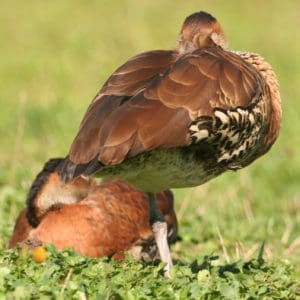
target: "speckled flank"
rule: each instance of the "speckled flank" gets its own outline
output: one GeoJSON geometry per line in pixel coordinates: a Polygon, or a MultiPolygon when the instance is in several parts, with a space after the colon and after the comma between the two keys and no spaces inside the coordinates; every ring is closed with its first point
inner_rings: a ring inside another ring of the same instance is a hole
{"type": "Polygon", "coordinates": [[[255,151],[257,147],[261,142],[266,130],[264,126],[265,119],[263,106],[265,101],[263,98],[252,105],[246,108],[239,107],[235,109],[226,110],[222,109],[214,109],[214,117],[201,117],[194,121],[190,127],[190,132],[193,145],[206,141],[215,145],[216,150],[217,162],[226,164],[228,169],[239,169],[251,162],[256,154],[255,151]]]}

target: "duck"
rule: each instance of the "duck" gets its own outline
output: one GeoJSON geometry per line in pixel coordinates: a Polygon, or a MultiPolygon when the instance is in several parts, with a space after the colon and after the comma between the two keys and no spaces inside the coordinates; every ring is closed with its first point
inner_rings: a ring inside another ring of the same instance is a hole
{"type": "MultiPolygon", "coordinates": [[[[111,179],[98,183],[91,177],[79,177],[68,183],[63,183],[55,168],[63,159],[50,159],[45,165],[32,184],[27,199],[27,207],[21,211],[15,225],[13,233],[7,248],[12,248],[18,245],[25,245],[31,248],[36,248],[47,243],[52,243],[58,250],[73,248],[77,253],[90,257],[100,257],[107,256],[117,260],[124,259],[125,253],[129,253],[137,260],[151,261],[157,257],[157,250],[151,226],[149,222],[149,203],[146,195],[134,187],[119,179],[111,179]]],[[[169,243],[174,243],[177,238],[177,220],[173,205],[173,193],[167,190],[157,194],[157,204],[168,223],[168,237],[169,243]]]]}
{"type": "Polygon", "coordinates": [[[85,114],[67,155],[57,170],[64,182],[69,182],[82,175],[106,178],[117,177],[133,185],[149,195],[150,220],[161,258],[166,264],[165,273],[167,277],[173,264],[167,241],[167,224],[156,205],[156,193],[166,189],[198,186],[214,178],[227,171],[236,171],[247,166],[269,151],[279,135],[282,115],[281,100],[278,81],[271,65],[260,54],[244,51],[236,51],[228,49],[228,42],[222,27],[215,17],[203,10],[192,14],[185,19],[180,30],[176,48],[172,50],[156,50],[144,52],[129,59],[112,73],[91,102],[85,114]]]}

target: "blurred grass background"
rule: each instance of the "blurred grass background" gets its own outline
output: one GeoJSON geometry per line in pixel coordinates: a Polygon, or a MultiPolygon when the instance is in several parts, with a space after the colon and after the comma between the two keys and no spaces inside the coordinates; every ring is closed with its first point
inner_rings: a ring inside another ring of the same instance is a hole
{"type": "Polygon", "coordinates": [[[185,1],[163,0],[158,1],[136,0],[71,1],[3,0],[0,5],[0,138],[0,250],[5,247],[19,210],[23,207],[26,194],[31,182],[46,160],[51,157],[65,156],[77,130],[81,119],[91,100],[105,80],[114,69],[130,57],[140,52],[152,49],[167,49],[175,47],[178,33],[184,18],[195,11],[204,10],[210,12],[221,22],[229,40],[231,50],[246,50],[259,53],[273,65],[280,81],[284,114],[281,134],[272,151],[249,167],[236,173],[228,173],[198,188],[176,191],[176,203],[182,240],[173,247],[174,257],[185,261],[214,252],[231,261],[240,258],[248,259],[257,251],[262,241],[266,239],[266,255],[268,259],[286,258],[299,267],[300,261],[300,138],[298,129],[300,118],[300,61],[299,57],[300,49],[299,29],[300,25],[300,4],[299,0],[279,1],[241,1],[193,0],[185,1]]]}

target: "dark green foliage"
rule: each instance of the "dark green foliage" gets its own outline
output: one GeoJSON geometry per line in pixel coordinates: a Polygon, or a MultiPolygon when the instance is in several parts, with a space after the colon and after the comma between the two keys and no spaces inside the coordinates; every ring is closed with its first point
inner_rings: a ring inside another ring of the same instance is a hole
{"type": "Polygon", "coordinates": [[[36,264],[28,257],[19,256],[16,250],[2,251],[2,258],[0,262],[0,295],[6,295],[8,299],[38,299],[45,297],[52,299],[76,299],[85,296],[91,299],[294,299],[296,295],[300,297],[300,285],[292,267],[287,261],[280,260],[275,263],[264,262],[260,259],[253,259],[246,263],[239,261],[233,264],[221,265],[216,256],[201,257],[190,265],[175,264],[171,274],[173,279],[165,279],[162,275],[163,264],[150,264],[136,263],[129,257],[123,262],[111,261],[105,258],[101,259],[90,259],[75,254],[72,250],[56,251],[53,246],[47,245],[48,260],[41,264],[36,264]]]}

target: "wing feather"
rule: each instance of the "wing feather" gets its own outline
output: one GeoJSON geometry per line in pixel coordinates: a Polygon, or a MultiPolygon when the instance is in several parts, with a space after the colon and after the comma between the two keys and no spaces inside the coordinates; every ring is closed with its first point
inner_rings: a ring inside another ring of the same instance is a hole
{"type": "MultiPolygon", "coordinates": [[[[142,90],[148,85],[150,81],[167,67],[174,61],[174,51],[157,50],[143,53],[132,58],[115,71],[106,82],[94,99],[88,109],[82,121],[77,135],[72,144],[69,154],[69,159],[76,164],[82,164],[87,163],[99,155],[99,147],[104,144],[107,136],[106,131],[102,129],[105,121],[125,103],[128,99],[142,90]]],[[[111,118],[117,118],[115,113],[111,118]]]]}
{"type": "Polygon", "coordinates": [[[98,156],[98,160],[103,164],[118,164],[128,157],[133,156],[139,153],[159,148],[166,148],[184,146],[190,144],[189,127],[195,118],[201,116],[212,116],[215,108],[228,109],[250,105],[254,95],[259,91],[261,82],[259,74],[255,69],[236,54],[216,48],[206,48],[175,58],[175,52],[168,51],[144,53],[130,60],[116,71],[105,84],[92,104],[82,122],[80,130],[72,145],[69,156],[71,161],[79,164],[86,163],[98,156]]]}

